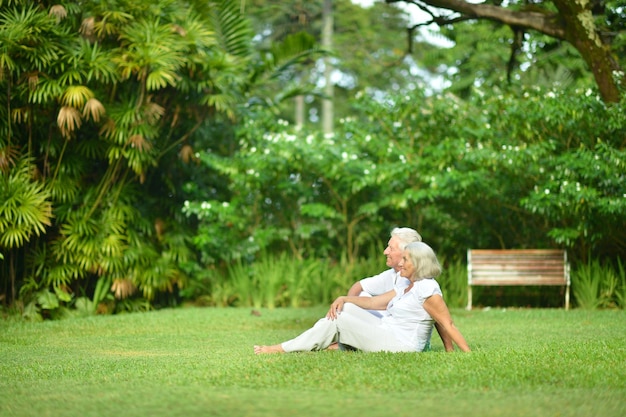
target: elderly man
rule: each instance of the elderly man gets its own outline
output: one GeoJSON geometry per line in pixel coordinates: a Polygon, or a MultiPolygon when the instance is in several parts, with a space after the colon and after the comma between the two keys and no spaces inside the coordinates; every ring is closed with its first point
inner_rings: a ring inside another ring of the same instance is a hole
{"type": "Polygon", "coordinates": [[[386,257],[386,265],[391,268],[375,276],[362,279],[354,283],[348,292],[347,296],[374,296],[386,293],[398,285],[409,285],[409,280],[401,276],[399,272],[400,271],[399,264],[402,259],[403,249],[410,243],[417,241],[423,241],[418,232],[413,229],[405,227],[400,228],[396,227],[391,232],[389,241],[387,246],[383,253],[386,257]]]}
{"type": "MultiPolygon", "coordinates": [[[[420,234],[412,228],[402,227],[396,227],[391,231],[389,240],[386,248],[383,253],[386,257],[386,265],[391,268],[375,276],[362,279],[354,283],[348,292],[347,296],[374,296],[383,294],[393,289],[397,286],[408,286],[410,281],[400,275],[400,265],[405,247],[410,243],[418,241],[422,241],[420,234]]],[[[454,350],[451,338],[445,332],[438,324],[434,324],[444,345],[445,351],[452,351],[454,350]]],[[[379,316],[386,313],[384,311],[370,310],[371,313],[379,316]]],[[[334,344],[328,349],[336,349],[338,344],[334,344]]]]}

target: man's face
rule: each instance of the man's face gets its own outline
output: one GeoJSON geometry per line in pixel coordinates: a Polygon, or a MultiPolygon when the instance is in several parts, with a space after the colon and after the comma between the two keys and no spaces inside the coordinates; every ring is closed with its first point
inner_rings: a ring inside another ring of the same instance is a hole
{"type": "Polygon", "coordinates": [[[398,271],[400,270],[399,265],[402,259],[403,253],[399,246],[400,246],[399,240],[395,237],[391,237],[386,248],[383,253],[386,257],[386,265],[398,271]]]}

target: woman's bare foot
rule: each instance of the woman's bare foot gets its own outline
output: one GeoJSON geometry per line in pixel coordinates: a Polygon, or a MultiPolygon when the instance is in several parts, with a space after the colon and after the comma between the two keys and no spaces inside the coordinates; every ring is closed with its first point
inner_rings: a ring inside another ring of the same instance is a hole
{"type": "Polygon", "coordinates": [[[263,346],[255,345],[254,348],[254,353],[256,354],[260,354],[281,353],[286,353],[280,344],[277,345],[267,346],[263,346]]]}

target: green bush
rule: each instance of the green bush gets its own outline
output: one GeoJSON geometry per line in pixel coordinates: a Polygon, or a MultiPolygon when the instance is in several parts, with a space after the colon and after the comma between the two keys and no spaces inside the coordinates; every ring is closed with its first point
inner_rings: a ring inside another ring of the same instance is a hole
{"type": "Polygon", "coordinates": [[[593,260],[579,266],[572,272],[572,285],[573,293],[576,303],[579,308],[591,310],[601,308],[625,308],[624,297],[626,290],[626,275],[620,260],[617,264],[617,268],[614,268],[610,265],[604,265],[598,260],[593,260]]]}
{"type": "Polygon", "coordinates": [[[265,115],[249,120],[240,129],[238,147],[232,155],[220,156],[210,152],[198,153],[203,165],[222,176],[225,189],[206,200],[188,201],[183,211],[200,222],[195,242],[204,259],[231,260],[266,250],[275,253],[286,251],[297,257],[337,257],[336,247],[344,249],[349,261],[354,262],[371,243],[384,239],[394,225],[415,227],[440,255],[453,258],[468,248],[566,248],[574,261],[584,261],[589,257],[614,260],[626,243],[626,231],[614,226],[626,219],[626,156],[625,145],[626,129],[625,102],[609,108],[591,92],[566,91],[558,92],[537,89],[501,95],[485,95],[466,102],[447,96],[396,95],[383,102],[362,95],[354,103],[356,117],[339,121],[333,136],[299,129],[265,115]]]}
{"type": "Polygon", "coordinates": [[[467,267],[465,263],[460,260],[449,262],[442,260],[443,268],[443,273],[437,280],[441,288],[447,305],[451,308],[459,308],[467,306],[467,267]]]}
{"type": "Polygon", "coordinates": [[[260,254],[257,258],[245,262],[240,259],[221,271],[213,270],[195,285],[180,292],[186,301],[200,305],[250,307],[255,308],[300,307],[313,306],[329,303],[337,297],[345,294],[355,281],[382,272],[386,267],[382,255],[382,250],[372,248],[370,256],[361,258],[355,262],[349,262],[346,256],[340,256],[338,261],[326,259],[298,259],[284,253],[278,255],[267,253],[260,254]]]}

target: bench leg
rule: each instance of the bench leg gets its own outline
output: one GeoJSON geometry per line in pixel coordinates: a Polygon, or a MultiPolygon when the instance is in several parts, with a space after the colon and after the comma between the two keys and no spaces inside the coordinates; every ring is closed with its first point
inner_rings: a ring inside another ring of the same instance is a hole
{"type": "Polygon", "coordinates": [[[471,310],[472,308],[472,290],[471,286],[468,286],[468,303],[466,308],[467,310],[471,310]]]}
{"type": "Polygon", "coordinates": [[[570,287],[571,286],[567,285],[565,293],[565,310],[569,310],[570,298],[570,287]]]}

